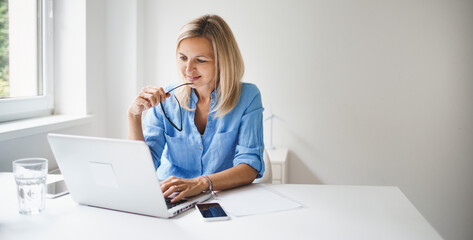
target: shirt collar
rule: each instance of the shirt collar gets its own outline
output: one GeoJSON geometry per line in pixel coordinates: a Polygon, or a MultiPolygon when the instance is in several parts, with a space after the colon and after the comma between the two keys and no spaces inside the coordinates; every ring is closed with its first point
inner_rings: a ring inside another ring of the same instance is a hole
{"type": "MultiPolygon", "coordinates": [[[[191,88],[191,93],[190,97],[192,101],[191,106],[192,104],[191,108],[195,108],[196,106],[197,101],[198,103],[198,98],[195,92],[195,89],[193,88],[191,88]]],[[[215,101],[215,98],[218,87],[212,91],[211,96],[211,105],[213,105],[215,101]]]]}

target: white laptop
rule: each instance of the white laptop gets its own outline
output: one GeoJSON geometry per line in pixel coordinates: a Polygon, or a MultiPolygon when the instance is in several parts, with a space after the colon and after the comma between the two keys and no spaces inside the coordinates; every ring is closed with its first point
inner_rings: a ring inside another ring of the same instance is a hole
{"type": "Polygon", "coordinates": [[[73,200],[82,204],[103,208],[151,216],[163,218],[172,217],[192,207],[197,203],[202,202],[210,198],[210,194],[201,194],[195,197],[186,199],[174,207],[163,196],[155,169],[151,153],[146,143],[142,141],[123,140],[56,134],[48,134],[48,140],[60,170],[73,200]]]}

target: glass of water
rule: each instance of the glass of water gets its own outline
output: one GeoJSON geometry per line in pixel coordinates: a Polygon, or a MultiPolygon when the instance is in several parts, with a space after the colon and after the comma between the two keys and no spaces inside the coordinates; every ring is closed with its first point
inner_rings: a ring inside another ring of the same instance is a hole
{"type": "Polygon", "coordinates": [[[13,161],[13,172],[17,185],[17,189],[19,208],[19,212],[26,215],[35,214],[41,212],[44,208],[45,204],[46,186],[46,182],[48,167],[48,160],[43,158],[27,158],[13,161]]]}

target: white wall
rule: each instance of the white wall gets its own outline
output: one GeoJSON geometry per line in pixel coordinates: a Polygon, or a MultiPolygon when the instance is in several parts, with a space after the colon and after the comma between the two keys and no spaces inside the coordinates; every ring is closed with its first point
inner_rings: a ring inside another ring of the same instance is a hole
{"type": "MultiPolygon", "coordinates": [[[[188,21],[205,13],[216,13],[225,18],[233,30],[242,51],[246,66],[245,81],[257,84],[261,90],[265,107],[270,107],[285,121],[276,121],[274,132],[274,144],[290,148],[290,183],[352,184],[361,185],[397,185],[446,240],[473,240],[473,188],[473,107],[473,27],[473,1],[370,1],[366,0],[346,1],[277,1],[263,0],[217,1],[95,0],[55,1],[57,7],[73,4],[85,4],[86,47],[85,66],[87,112],[95,116],[92,123],[60,130],[65,133],[126,138],[126,110],[138,89],[147,84],[164,85],[176,80],[176,72],[174,56],[176,35],[180,27],[188,21]]],[[[52,157],[44,134],[0,142],[0,167],[16,158],[30,156],[52,157]]]]}
{"type": "Polygon", "coordinates": [[[105,22],[107,26],[105,30],[106,36],[106,57],[105,68],[106,66],[107,103],[106,112],[108,117],[107,126],[107,136],[117,138],[127,138],[127,110],[138,92],[137,88],[138,78],[138,22],[138,5],[136,0],[115,0],[113,1],[106,1],[105,22]]]}
{"type": "Polygon", "coordinates": [[[374,185],[397,185],[445,239],[473,239],[473,189],[471,184],[473,180],[473,64],[473,1],[370,1],[366,0],[348,1],[321,0],[317,1],[215,1],[162,1],[144,0],[144,78],[147,83],[161,85],[176,81],[175,42],[179,28],[188,21],[205,13],[220,14],[231,26],[240,45],[246,66],[245,81],[257,84],[261,90],[265,107],[270,107],[285,121],[275,121],[274,144],[290,148],[289,179],[291,183],[308,183],[374,185]]]}

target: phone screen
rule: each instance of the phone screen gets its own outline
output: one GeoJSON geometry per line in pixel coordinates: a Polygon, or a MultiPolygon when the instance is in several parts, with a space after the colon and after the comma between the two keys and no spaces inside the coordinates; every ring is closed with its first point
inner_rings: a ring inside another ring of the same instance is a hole
{"type": "Polygon", "coordinates": [[[204,218],[225,218],[229,217],[227,215],[221,206],[217,203],[200,203],[202,204],[197,204],[197,207],[204,218]]]}

